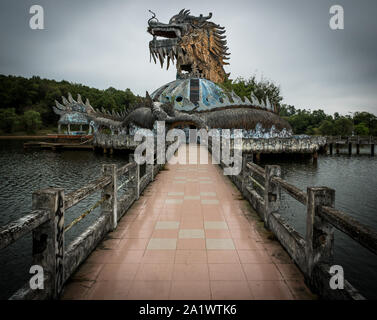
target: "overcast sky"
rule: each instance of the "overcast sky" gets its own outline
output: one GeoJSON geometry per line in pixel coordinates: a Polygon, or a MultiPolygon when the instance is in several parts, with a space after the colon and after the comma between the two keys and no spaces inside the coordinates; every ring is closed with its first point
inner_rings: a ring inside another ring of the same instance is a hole
{"type": "Polygon", "coordinates": [[[149,61],[148,43],[152,38],[146,31],[149,14],[148,9],[155,11],[160,22],[166,22],[182,8],[190,9],[193,15],[213,13],[212,21],[225,26],[230,56],[230,64],[225,70],[231,73],[231,78],[248,77],[253,74],[269,79],[280,85],[284,101],[299,108],[314,109],[321,108],[330,113],[339,112],[343,114],[361,110],[377,113],[377,0],[259,0],[249,1],[209,0],[139,1],[119,0],[0,0],[0,73],[30,77],[34,74],[47,79],[66,80],[102,89],[112,86],[118,89],[130,88],[135,93],[144,95],[146,90],[152,91],[164,84],[175,79],[175,66],[168,71],[149,61]],[[29,26],[29,9],[32,4],[40,4],[45,10],[45,30],[31,30],[29,26]],[[344,30],[333,31],[329,27],[329,9],[335,3],[344,7],[344,30]]]}

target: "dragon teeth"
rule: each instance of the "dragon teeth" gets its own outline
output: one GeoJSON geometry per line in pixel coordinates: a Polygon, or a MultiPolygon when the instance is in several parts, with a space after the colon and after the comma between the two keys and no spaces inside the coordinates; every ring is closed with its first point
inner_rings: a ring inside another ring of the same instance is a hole
{"type": "Polygon", "coordinates": [[[158,56],[160,61],[161,67],[162,69],[164,60],[163,58],[160,53],[158,56]]]}
{"type": "Polygon", "coordinates": [[[167,60],[167,69],[166,70],[170,69],[169,68],[170,62],[170,58],[168,55],[167,60]]]}

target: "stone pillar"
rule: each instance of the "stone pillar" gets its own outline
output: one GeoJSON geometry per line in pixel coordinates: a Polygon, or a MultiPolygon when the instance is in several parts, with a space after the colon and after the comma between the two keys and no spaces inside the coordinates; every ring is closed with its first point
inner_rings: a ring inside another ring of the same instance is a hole
{"type": "Polygon", "coordinates": [[[44,290],[46,290],[46,297],[50,299],[57,299],[63,287],[64,275],[64,190],[59,188],[50,188],[36,191],[32,194],[32,210],[44,210],[48,212],[49,220],[33,230],[32,235],[32,264],[42,266],[44,275],[44,290]]]}
{"type": "Polygon", "coordinates": [[[134,190],[135,195],[135,199],[138,200],[140,196],[140,168],[139,164],[136,163],[134,159],[134,154],[130,154],[129,157],[130,162],[135,162],[135,166],[131,169],[129,171],[129,178],[134,177],[134,178],[130,185],[134,190]]]}
{"type": "Polygon", "coordinates": [[[306,238],[306,246],[305,250],[307,265],[307,273],[310,277],[316,264],[321,263],[331,263],[333,256],[334,228],[321,217],[319,215],[322,206],[326,206],[333,207],[335,202],[335,190],[325,187],[307,187],[307,193],[308,197],[307,204],[306,238]]]}
{"type": "Polygon", "coordinates": [[[68,134],[72,133],[71,132],[70,128],[70,124],[66,125],[68,126],[68,134]]]}
{"type": "Polygon", "coordinates": [[[58,134],[62,133],[61,132],[61,125],[59,122],[58,127],[58,134]]]}
{"type": "MultiPolygon", "coordinates": [[[[147,174],[149,173],[151,177],[151,181],[154,181],[154,160],[153,161],[153,163],[152,164],[148,164],[147,162],[146,166],[147,174]]],[[[153,159],[154,159],[154,156],[153,154],[153,159]]]]}
{"type": "Polygon", "coordinates": [[[281,177],[281,170],[280,166],[274,165],[265,165],[265,181],[264,200],[265,204],[264,217],[264,221],[265,227],[269,229],[269,225],[270,215],[273,213],[278,212],[280,206],[281,190],[280,185],[272,182],[271,179],[276,176],[277,177],[281,177]]]}
{"type": "Polygon", "coordinates": [[[249,169],[247,168],[246,164],[253,161],[253,154],[243,154],[242,163],[242,169],[241,173],[242,179],[242,193],[243,195],[246,190],[246,188],[249,184],[249,178],[251,173],[249,169]]]}
{"type": "Polygon", "coordinates": [[[101,194],[101,198],[106,197],[106,200],[102,204],[101,209],[103,215],[107,213],[110,217],[110,230],[115,230],[117,226],[118,217],[117,216],[117,169],[115,164],[102,164],[102,174],[106,176],[111,176],[112,179],[110,184],[104,187],[101,194]]]}

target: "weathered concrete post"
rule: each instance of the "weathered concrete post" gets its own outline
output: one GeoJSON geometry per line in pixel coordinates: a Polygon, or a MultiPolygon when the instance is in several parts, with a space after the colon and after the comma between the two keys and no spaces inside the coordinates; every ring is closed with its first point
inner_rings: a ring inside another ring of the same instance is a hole
{"type": "Polygon", "coordinates": [[[51,299],[57,299],[61,291],[63,285],[64,265],[64,190],[59,188],[50,188],[36,191],[32,194],[32,210],[46,210],[49,216],[49,220],[33,230],[32,235],[33,240],[32,257],[33,265],[38,265],[43,268],[44,276],[44,290],[46,290],[46,297],[51,299]]]}
{"type": "Polygon", "coordinates": [[[140,165],[134,161],[134,154],[130,154],[129,157],[130,162],[135,162],[135,167],[129,171],[129,177],[130,179],[133,175],[134,177],[134,178],[130,185],[134,190],[135,192],[135,199],[138,200],[140,196],[140,165]]]}
{"type": "Polygon", "coordinates": [[[253,154],[243,154],[242,163],[242,172],[241,170],[242,178],[242,194],[244,194],[246,190],[246,188],[249,184],[249,177],[251,172],[250,171],[246,166],[248,162],[252,162],[253,160],[253,154]]]}
{"type": "Polygon", "coordinates": [[[104,187],[101,194],[101,198],[106,197],[106,199],[101,206],[102,214],[109,214],[110,218],[110,230],[115,230],[117,226],[118,217],[117,216],[117,169],[115,164],[102,164],[102,171],[103,175],[107,176],[111,176],[111,183],[104,187]]]}
{"type": "Polygon", "coordinates": [[[153,155],[153,162],[150,164],[146,163],[146,172],[147,170],[146,174],[150,173],[151,180],[150,180],[151,182],[154,181],[154,165],[155,161],[154,154],[153,155]]]}
{"type": "Polygon", "coordinates": [[[151,182],[154,181],[154,164],[147,164],[147,168],[150,173],[151,178],[151,182]]]}
{"type": "Polygon", "coordinates": [[[325,187],[308,187],[307,190],[308,197],[307,204],[306,240],[306,246],[305,251],[307,263],[307,273],[310,277],[315,266],[318,262],[331,263],[333,256],[334,228],[322,218],[318,214],[323,206],[333,207],[335,202],[335,190],[325,187]]]}
{"type": "Polygon", "coordinates": [[[279,177],[281,176],[281,170],[280,166],[274,165],[265,165],[265,183],[264,200],[265,204],[264,215],[264,223],[266,228],[269,228],[269,223],[270,215],[275,212],[279,210],[281,194],[281,190],[280,185],[272,182],[271,179],[276,176],[279,177]]]}

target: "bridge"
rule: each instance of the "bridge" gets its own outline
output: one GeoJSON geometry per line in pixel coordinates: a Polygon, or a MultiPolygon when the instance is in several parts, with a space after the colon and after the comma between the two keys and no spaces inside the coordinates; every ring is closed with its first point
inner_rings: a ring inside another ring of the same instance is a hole
{"type": "Polygon", "coordinates": [[[43,266],[45,276],[44,289],[32,290],[28,282],[10,298],[13,299],[240,299],[363,299],[362,295],[346,280],[343,290],[330,289],[330,268],[333,256],[334,227],[343,232],[372,252],[377,254],[377,233],[334,208],[335,191],[325,187],[311,187],[303,191],[281,179],[279,166],[267,166],[263,168],[253,163],[252,154],[244,154],[242,170],[238,176],[224,176],[222,169],[226,164],[212,165],[212,156],[206,148],[187,144],[188,158],[197,152],[202,160],[196,164],[148,164],[140,167],[133,160],[118,169],[115,165],[104,165],[100,177],[77,190],[65,195],[62,189],[51,188],[34,192],[31,214],[0,228],[0,250],[32,231],[33,242],[33,264],[43,266]],[[279,215],[280,196],[282,189],[306,207],[307,222],[306,235],[302,236],[279,215]],[[69,245],[65,246],[65,233],[98,207],[102,208],[100,217],[69,245]],[[101,195],[97,202],[68,224],[64,223],[65,211],[99,190],[101,195]]]}

